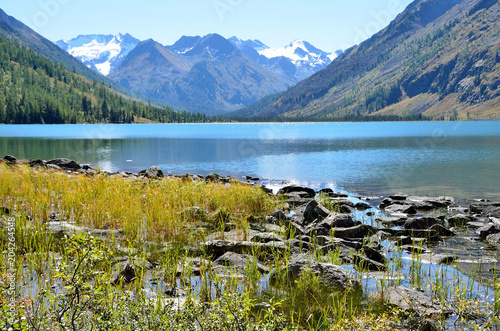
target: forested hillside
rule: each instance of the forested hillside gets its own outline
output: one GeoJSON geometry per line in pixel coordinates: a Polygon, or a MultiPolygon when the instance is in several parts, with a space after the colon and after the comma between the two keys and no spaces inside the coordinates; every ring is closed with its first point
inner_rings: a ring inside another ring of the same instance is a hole
{"type": "Polygon", "coordinates": [[[500,119],[500,5],[498,0],[416,0],[387,27],[364,42],[348,50],[326,68],[288,90],[276,100],[269,99],[267,106],[262,103],[248,107],[243,113],[259,117],[303,118],[333,120],[375,118],[386,118],[415,119],[424,118],[440,120],[469,119],[500,119]]]}
{"type": "Polygon", "coordinates": [[[161,108],[132,99],[113,90],[95,80],[91,81],[73,72],[67,71],[62,64],[56,64],[15,41],[8,40],[0,36],[0,123],[25,124],[101,123],[128,123],[145,121],[166,122],[203,122],[208,121],[205,115],[197,115],[176,112],[169,108],[161,108]]]}

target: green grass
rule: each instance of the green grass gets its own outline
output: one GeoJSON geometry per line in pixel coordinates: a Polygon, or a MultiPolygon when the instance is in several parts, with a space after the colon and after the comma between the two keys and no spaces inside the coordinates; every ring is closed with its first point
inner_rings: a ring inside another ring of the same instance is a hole
{"type": "MultiPolygon", "coordinates": [[[[277,198],[266,194],[259,188],[240,183],[223,184],[186,181],[175,178],[153,180],[141,179],[124,179],[98,174],[92,177],[0,164],[0,206],[8,207],[15,222],[15,260],[16,294],[11,297],[6,281],[0,288],[0,325],[18,330],[90,330],[93,324],[95,330],[349,330],[397,330],[411,319],[407,313],[386,305],[382,297],[371,297],[364,291],[333,291],[319,281],[314,274],[306,272],[298,279],[288,279],[287,264],[291,257],[290,249],[266,254],[256,249],[250,253],[272,270],[274,282],[265,289],[261,288],[262,277],[255,262],[248,262],[241,272],[245,278],[238,277],[235,270],[226,278],[211,272],[210,257],[205,255],[200,245],[210,231],[223,231],[227,222],[233,223],[240,232],[248,231],[250,222],[259,222],[283,203],[277,198]],[[123,238],[109,238],[105,241],[84,234],[67,237],[52,236],[45,228],[53,213],[61,220],[90,228],[123,229],[123,238]],[[136,279],[129,284],[121,283],[113,285],[110,281],[119,261],[127,258],[135,267],[136,279]],[[187,301],[181,310],[174,308],[175,301],[159,289],[160,282],[169,287],[179,283],[187,294],[187,301]],[[196,276],[190,262],[195,256],[202,259],[201,276],[196,276]],[[9,297],[15,300],[15,315],[7,314],[9,297]],[[207,223],[212,223],[212,230],[202,230],[207,223]],[[148,264],[157,265],[152,269],[147,269],[148,264]]],[[[495,281],[493,305],[479,300],[471,294],[477,275],[471,274],[468,281],[461,281],[461,275],[456,270],[456,283],[447,283],[440,273],[433,274],[424,267],[418,254],[414,254],[411,261],[403,260],[401,250],[396,249],[386,275],[376,283],[379,291],[399,285],[400,280],[386,276],[398,274],[417,287],[430,288],[434,297],[442,302],[443,307],[455,307],[458,326],[469,328],[485,325],[493,328],[497,323],[500,282],[495,281]]],[[[316,259],[340,265],[339,251],[321,253],[313,237],[310,254],[316,259]]],[[[0,249],[5,252],[9,242],[7,227],[0,229],[0,249]]],[[[0,277],[6,280],[8,258],[4,253],[0,258],[0,277]]],[[[329,208],[335,209],[339,206],[332,204],[329,208]]],[[[358,272],[360,281],[364,273],[358,272]]]]}

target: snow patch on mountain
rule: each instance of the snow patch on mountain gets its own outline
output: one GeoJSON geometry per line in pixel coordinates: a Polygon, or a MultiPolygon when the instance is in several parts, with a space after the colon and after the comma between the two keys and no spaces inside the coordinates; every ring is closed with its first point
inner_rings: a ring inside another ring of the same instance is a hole
{"type": "Polygon", "coordinates": [[[111,35],[82,35],[70,40],[59,40],[56,44],[81,61],[89,67],[107,76],[123,59],[126,55],[138,45],[141,41],[128,34],[119,34],[115,36],[111,35]]]}
{"type": "Polygon", "coordinates": [[[270,59],[280,57],[284,57],[289,59],[296,65],[302,65],[307,64],[313,67],[318,66],[323,66],[337,57],[336,53],[328,53],[320,50],[305,41],[299,40],[295,40],[288,45],[280,48],[272,49],[270,48],[258,51],[260,55],[262,55],[270,59]]]}

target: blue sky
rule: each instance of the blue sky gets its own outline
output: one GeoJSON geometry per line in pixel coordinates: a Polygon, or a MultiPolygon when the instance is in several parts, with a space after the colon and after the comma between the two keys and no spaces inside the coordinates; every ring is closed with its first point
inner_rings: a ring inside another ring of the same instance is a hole
{"type": "Polygon", "coordinates": [[[326,51],[345,49],[360,42],[386,26],[398,14],[404,10],[411,0],[227,0],[119,0],[2,0],[0,6],[6,13],[20,20],[50,40],[69,39],[81,34],[107,34],[128,33],[141,40],[152,38],[165,45],[171,45],[183,35],[205,35],[209,33],[218,33],[228,38],[234,35],[242,39],[258,39],[271,47],[281,47],[296,39],[306,40],[315,46],[326,51]]]}

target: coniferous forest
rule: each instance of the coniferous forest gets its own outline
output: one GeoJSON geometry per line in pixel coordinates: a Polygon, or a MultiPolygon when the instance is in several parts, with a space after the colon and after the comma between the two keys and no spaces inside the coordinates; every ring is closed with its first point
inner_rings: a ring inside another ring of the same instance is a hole
{"type": "Polygon", "coordinates": [[[55,63],[16,42],[0,36],[0,123],[9,124],[61,124],[84,123],[129,123],[151,121],[163,123],[206,122],[216,120],[207,118],[205,114],[193,114],[185,112],[177,112],[170,108],[162,108],[139,101],[115,91],[96,81],[92,81],[67,70],[63,65],[55,63]]]}

